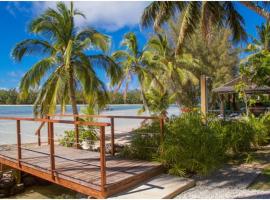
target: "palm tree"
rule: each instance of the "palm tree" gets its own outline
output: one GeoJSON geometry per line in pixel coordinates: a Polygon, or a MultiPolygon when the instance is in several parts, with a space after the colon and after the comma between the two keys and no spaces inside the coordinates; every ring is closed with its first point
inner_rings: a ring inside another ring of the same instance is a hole
{"type": "MultiPolygon", "coordinates": [[[[244,26],[244,20],[237,10],[234,2],[227,1],[223,2],[202,1],[204,2],[196,1],[154,1],[145,9],[141,19],[141,23],[143,27],[147,27],[153,24],[156,31],[160,31],[160,26],[166,22],[172,17],[178,15],[180,12],[182,17],[182,22],[180,25],[178,36],[177,45],[175,49],[175,55],[181,53],[183,46],[185,38],[190,38],[197,28],[201,28],[203,35],[207,38],[209,32],[213,26],[225,27],[229,27],[232,32],[232,36],[235,42],[242,40],[246,40],[247,36],[243,26],[244,26]]],[[[268,5],[268,3],[263,3],[262,6],[259,3],[251,2],[241,2],[243,5],[256,12],[270,21],[270,14],[262,7],[268,5]]]]}
{"type": "Polygon", "coordinates": [[[76,90],[81,90],[87,102],[94,99],[100,104],[104,104],[108,98],[105,85],[98,77],[95,71],[96,66],[103,68],[111,79],[112,84],[116,84],[121,75],[121,69],[113,62],[111,58],[104,54],[109,48],[110,40],[108,36],[104,35],[90,27],[83,29],[79,31],[75,26],[74,21],[75,16],[85,16],[80,12],[73,8],[73,4],[71,1],[69,9],[64,3],[59,2],[56,9],[49,8],[41,15],[32,21],[29,26],[29,32],[37,35],[39,37],[32,39],[27,39],[17,44],[12,52],[13,58],[20,62],[26,55],[41,55],[42,59],[35,63],[24,76],[20,83],[20,90],[23,97],[27,97],[31,88],[41,87],[35,103],[35,113],[42,115],[55,112],[56,104],[60,103],[63,109],[66,104],[70,102],[72,106],[72,110],[73,114],[78,114],[78,110],[76,100],[76,90]],[[100,50],[101,54],[86,54],[92,49],[100,50]]]}
{"type": "Polygon", "coordinates": [[[270,61],[270,23],[266,21],[266,23],[256,27],[257,29],[258,38],[252,38],[252,43],[248,44],[246,50],[246,52],[250,53],[249,55],[244,58],[241,62],[240,73],[244,78],[249,80],[250,82],[255,83],[258,85],[270,85],[270,79],[269,77],[270,73],[270,69],[269,65],[270,61]]]}
{"type": "Polygon", "coordinates": [[[197,84],[198,80],[194,74],[194,69],[198,67],[195,59],[189,54],[183,54],[180,56],[174,56],[174,49],[176,47],[169,43],[169,41],[166,35],[157,34],[149,39],[144,54],[144,59],[148,61],[148,65],[156,78],[159,81],[155,81],[155,84],[153,88],[158,88],[162,91],[161,94],[166,94],[167,92],[171,95],[169,99],[174,99],[178,106],[184,105],[191,106],[193,102],[186,101],[185,96],[187,95],[183,95],[185,86],[192,84],[197,84]]]}
{"type": "Polygon", "coordinates": [[[140,51],[138,41],[136,36],[134,32],[130,32],[126,34],[125,34],[121,44],[125,49],[123,50],[119,50],[115,52],[112,54],[112,58],[121,66],[123,70],[123,74],[122,79],[119,83],[117,88],[116,89],[117,92],[124,83],[125,85],[124,94],[124,98],[126,98],[126,94],[129,87],[130,82],[137,76],[138,80],[140,86],[143,103],[146,107],[145,89],[144,86],[144,82],[150,72],[147,70],[144,64],[143,57],[143,51],[140,51]]]}

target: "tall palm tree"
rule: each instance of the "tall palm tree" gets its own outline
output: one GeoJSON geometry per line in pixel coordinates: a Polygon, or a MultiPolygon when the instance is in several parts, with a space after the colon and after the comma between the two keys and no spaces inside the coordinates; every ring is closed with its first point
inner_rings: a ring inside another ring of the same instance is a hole
{"type": "MultiPolygon", "coordinates": [[[[141,21],[142,26],[145,27],[149,26],[153,24],[156,31],[160,31],[160,26],[166,22],[172,17],[178,15],[180,12],[183,18],[183,19],[179,29],[177,45],[175,51],[175,55],[181,53],[185,38],[190,38],[197,28],[201,28],[203,34],[206,38],[212,26],[229,27],[232,32],[232,36],[235,41],[245,40],[247,36],[244,27],[244,19],[237,10],[234,2],[227,1],[223,2],[202,1],[156,1],[151,3],[148,7],[146,7],[142,16],[141,21]]],[[[262,7],[266,6],[270,3],[262,3],[262,6],[258,3],[252,2],[241,2],[243,5],[256,12],[270,21],[270,15],[267,10],[262,7]]]]}
{"type": "Polygon", "coordinates": [[[160,88],[165,95],[167,91],[171,95],[170,99],[175,99],[175,101],[179,107],[184,104],[190,106],[193,104],[185,100],[185,95],[183,95],[185,85],[196,84],[198,83],[198,80],[194,74],[194,69],[198,67],[195,59],[189,54],[183,54],[180,56],[174,56],[174,50],[175,46],[171,45],[166,35],[157,34],[149,39],[144,54],[144,59],[148,61],[148,66],[155,66],[150,69],[154,74],[156,78],[160,84],[153,88],[160,88]]]}
{"type": "Polygon", "coordinates": [[[122,79],[118,85],[116,89],[117,92],[124,83],[125,85],[124,93],[124,97],[125,97],[131,81],[137,76],[138,80],[140,86],[142,98],[144,105],[146,105],[145,93],[144,82],[147,76],[149,76],[147,69],[145,67],[143,60],[143,51],[140,50],[139,47],[138,41],[136,36],[134,32],[130,32],[126,34],[125,34],[121,44],[125,49],[123,50],[119,50],[115,52],[112,54],[112,58],[123,68],[123,74],[122,79]]]}
{"type": "Polygon", "coordinates": [[[76,90],[82,90],[86,101],[90,101],[94,98],[99,104],[104,104],[108,98],[105,85],[98,77],[95,71],[96,66],[104,69],[109,77],[111,78],[112,84],[116,84],[121,75],[121,69],[114,63],[110,57],[102,53],[98,54],[87,54],[88,50],[95,49],[105,53],[109,49],[110,40],[108,36],[104,35],[90,27],[83,29],[79,31],[75,26],[74,21],[74,16],[85,16],[73,7],[72,1],[69,8],[64,3],[60,2],[55,10],[50,8],[31,22],[29,26],[29,32],[37,35],[39,37],[32,39],[27,39],[17,44],[12,52],[13,58],[20,62],[25,55],[40,55],[42,59],[35,63],[24,76],[20,83],[20,90],[23,97],[27,96],[31,88],[41,87],[35,103],[35,113],[42,115],[55,112],[56,104],[60,103],[63,109],[67,103],[71,103],[73,114],[78,114],[78,110],[76,100],[76,90]]]}

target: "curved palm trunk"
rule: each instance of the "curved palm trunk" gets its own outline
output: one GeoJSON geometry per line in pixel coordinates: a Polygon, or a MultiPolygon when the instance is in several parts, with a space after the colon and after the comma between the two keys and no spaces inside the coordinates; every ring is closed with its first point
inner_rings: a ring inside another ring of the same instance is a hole
{"type": "MultiPolygon", "coordinates": [[[[76,99],[75,89],[75,85],[73,75],[73,70],[70,66],[69,71],[69,94],[72,108],[72,112],[74,116],[74,121],[77,121],[78,119],[79,118],[75,115],[78,115],[78,111],[76,99]]],[[[75,144],[77,148],[80,148],[79,139],[79,126],[76,124],[74,124],[75,138],[76,144],[75,144]]]]}
{"type": "MultiPolygon", "coordinates": [[[[69,70],[69,93],[72,109],[72,111],[73,115],[77,115],[78,113],[77,103],[76,101],[75,86],[73,76],[73,71],[71,67],[69,70]]],[[[76,117],[73,118],[76,119],[76,117]]]]}

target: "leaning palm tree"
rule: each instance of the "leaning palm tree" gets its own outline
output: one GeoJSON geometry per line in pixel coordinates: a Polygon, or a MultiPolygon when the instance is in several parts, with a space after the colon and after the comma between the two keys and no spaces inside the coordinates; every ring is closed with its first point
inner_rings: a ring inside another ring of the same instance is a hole
{"type": "Polygon", "coordinates": [[[87,102],[94,99],[100,104],[104,104],[108,98],[105,85],[98,77],[94,69],[98,67],[104,68],[111,80],[112,84],[116,84],[121,74],[121,70],[108,56],[104,54],[109,48],[110,40],[108,36],[102,34],[91,27],[83,29],[79,31],[75,26],[74,21],[74,16],[85,16],[73,7],[72,1],[69,8],[64,3],[59,2],[56,9],[49,8],[41,15],[32,21],[29,26],[29,32],[37,35],[38,37],[34,39],[27,39],[17,44],[12,52],[13,58],[20,62],[25,55],[41,55],[42,59],[35,63],[24,76],[20,83],[20,90],[23,97],[27,97],[31,88],[40,88],[38,96],[36,100],[34,109],[35,113],[42,115],[55,112],[56,104],[60,103],[63,109],[67,103],[71,103],[73,114],[78,114],[78,110],[76,100],[76,90],[82,91],[87,102]],[[100,50],[101,54],[86,54],[92,49],[100,50]]]}
{"type": "Polygon", "coordinates": [[[143,53],[144,52],[140,51],[138,41],[136,35],[132,32],[128,32],[130,33],[125,34],[123,39],[122,42],[122,46],[126,49],[122,50],[118,50],[112,54],[112,58],[121,66],[123,70],[124,75],[123,73],[122,79],[119,83],[117,88],[116,89],[117,92],[123,84],[125,84],[124,95],[124,99],[126,96],[127,90],[129,89],[129,85],[132,80],[137,76],[138,80],[140,86],[143,103],[146,106],[145,91],[144,82],[147,77],[149,72],[147,70],[144,65],[142,57],[143,53]]]}
{"type": "MultiPolygon", "coordinates": [[[[243,26],[244,26],[244,19],[237,10],[234,2],[227,1],[223,2],[201,1],[154,1],[145,9],[141,19],[141,23],[143,27],[147,27],[153,24],[156,31],[160,31],[161,25],[167,22],[172,16],[177,16],[180,12],[183,19],[179,29],[177,45],[175,51],[175,55],[180,53],[182,50],[185,38],[190,38],[192,34],[197,30],[195,29],[201,28],[203,35],[207,38],[208,34],[213,26],[225,27],[229,27],[232,32],[232,37],[236,42],[241,40],[245,40],[247,36],[243,26]]],[[[258,3],[252,2],[241,2],[243,5],[256,12],[270,21],[270,15],[268,11],[262,7],[266,6],[270,3],[262,3],[262,6],[258,3]]]]}

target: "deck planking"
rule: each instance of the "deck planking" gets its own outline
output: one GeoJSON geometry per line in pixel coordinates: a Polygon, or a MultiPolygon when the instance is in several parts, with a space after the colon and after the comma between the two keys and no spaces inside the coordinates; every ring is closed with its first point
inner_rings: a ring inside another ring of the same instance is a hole
{"type": "MultiPolygon", "coordinates": [[[[70,182],[70,184],[75,183],[84,186],[90,190],[92,189],[96,191],[102,191],[100,173],[100,156],[99,152],[95,152],[55,145],[55,174],[57,178],[60,178],[70,182]]],[[[160,163],[135,160],[121,159],[110,155],[106,155],[106,179],[105,194],[103,190],[102,196],[95,196],[98,197],[106,197],[121,191],[144,180],[162,172],[162,167],[160,163]]],[[[50,173],[50,156],[44,154],[49,154],[49,145],[33,145],[27,148],[34,151],[29,151],[22,148],[22,154],[21,165],[32,168],[45,173],[50,173]]],[[[0,145],[0,158],[8,160],[15,163],[17,162],[17,151],[16,146],[9,145],[2,149],[0,145]]]]}

